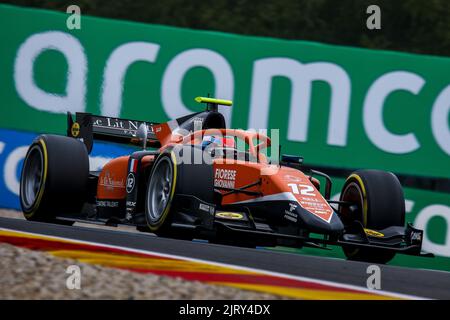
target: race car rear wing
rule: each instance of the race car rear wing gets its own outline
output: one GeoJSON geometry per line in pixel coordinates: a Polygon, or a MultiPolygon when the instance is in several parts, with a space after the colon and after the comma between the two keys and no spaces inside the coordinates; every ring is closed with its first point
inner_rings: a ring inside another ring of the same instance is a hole
{"type": "MultiPolygon", "coordinates": [[[[139,127],[144,121],[126,119],[93,115],[89,113],[75,113],[75,121],[69,111],[67,117],[67,136],[81,140],[86,146],[89,154],[91,152],[94,140],[100,140],[126,144],[138,144],[137,131],[139,127]]],[[[145,122],[148,128],[147,142],[147,146],[157,148],[161,146],[153,130],[153,126],[159,124],[152,122],[145,122]]]]}
{"type": "MultiPolygon", "coordinates": [[[[94,140],[101,140],[127,144],[139,144],[140,140],[137,136],[137,131],[139,127],[144,121],[94,115],[90,113],[76,113],[74,121],[72,114],[68,111],[67,118],[67,136],[82,140],[86,146],[89,154],[91,152],[94,140]]],[[[218,105],[231,106],[232,102],[228,100],[200,97],[196,97],[195,102],[206,104],[206,110],[202,112],[196,112],[164,123],[148,122],[144,122],[147,126],[147,141],[146,145],[152,148],[158,148],[167,143],[169,143],[172,135],[189,132],[202,129],[219,129],[226,128],[225,120],[222,114],[218,111],[218,105]]]]}

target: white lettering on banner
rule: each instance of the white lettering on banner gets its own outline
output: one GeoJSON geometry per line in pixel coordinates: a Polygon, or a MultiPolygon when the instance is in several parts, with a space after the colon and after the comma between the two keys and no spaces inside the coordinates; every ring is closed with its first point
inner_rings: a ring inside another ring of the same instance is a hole
{"type": "MultiPolygon", "coordinates": [[[[399,154],[409,153],[418,149],[420,145],[413,133],[398,135],[388,131],[384,124],[383,115],[384,102],[391,93],[398,90],[405,90],[417,95],[425,83],[423,78],[411,72],[400,71],[396,71],[385,74],[377,79],[370,87],[365,98],[363,120],[365,130],[369,138],[376,146],[382,150],[390,153],[399,154]]],[[[405,109],[404,112],[411,112],[411,110],[405,109]]]]}
{"type": "MultiPolygon", "coordinates": [[[[229,63],[223,56],[214,51],[206,49],[191,49],[183,52],[174,57],[167,67],[162,80],[161,96],[164,110],[169,118],[174,119],[192,113],[184,104],[181,97],[182,89],[182,82],[187,72],[194,67],[202,67],[208,69],[213,75],[215,82],[215,89],[214,96],[224,99],[233,99],[234,91],[234,77],[233,72],[229,63]]],[[[231,108],[220,107],[220,111],[225,117],[226,123],[229,127],[231,119],[231,108]]]]}
{"type": "Polygon", "coordinates": [[[113,51],[107,61],[105,66],[101,100],[101,105],[102,115],[113,117],[120,117],[122,102],[122,97],[124,85],[124,79],[129,66],[138,61],[145,61],[153,64],[156,60],[160,46],[159,45],[147,42],[130,42],[120,46],[113,51]]]}
{"type": "Polygon", "coordinates": [[[450,207],[438,204],[434,204],[426,207],[417,214],[414,224],[416,228],[424,230],[424,237],[422,247],[424,251],[430,252],[441,256],[450,257],[450,207]],[[431,241],[426,231],[428,224],[433,217],[439,217],[443,218],[446,222],[446,227],[445,244],[438,244],[431,241]]]}
{"type": "Polygon", "coordinates": [[[6,159],[4,169],[4,179],[6,187],[14,194],[19,195],[20,183],[19,179],[21,178],[17,176],[17,172],[18,166],[20,161],[24,159],[29,146],[22,146],[15,149],[10,153],[6,159]]]}
{"type": "Polygon", "coordinates": [[[312,88],[312,81],[325,81],[331,88],[330,115],[329,119],[327,141],[328,145],[345,146],[347,142],[347,135],[351,90],[351,83],[348,74],[338,65],[326,62],[319,62],[304,64],[292,59],[284,58],[268,58],[255,61],[254,66],[248,128],[267,128],[272,81],[273,77],[286,77],[291,81],[292,85],[288,131],[288,140],[306,142],[307,138],[312,88]]]}
{"type": "Polygon", "coordinates": [[[410,200],[405,200],[405,212],[408,213],[412,212],[414,205],[415,204],[414,201],[410,200]]]}
{"type": "MultiPolygon", "coordinates": [[[[313,83],[318,80],[327,83],[331,90],[329,106],[330,110],[326,144],[333,146],[347,147],[352,83],[350,77],[340,65],[328,62],[315,62],[303,63],[291,58],[277,57],[254,60],[250,97],[248,128],[267,128],[273,79],[277,77],[287,78],[291,82],[292,88],[289,109],[287,139],[297,142],[308,142],[308,124],[309,126],[313,83]]],[[[84,112],[86,108],[87,60],[83,46],[75,36],[59,31],[49,31],[34,34],[27,38],[18,49],[14,64],[14,79],[16,90],[23,101],[31,107],[42,111],[58,113],[73,112],[84,112]],[[45,91],[38,87],[34,80],[33,68],[36,60],[44,51],[53,50],[63,54],[68,66],[65,94],[57,94],[45,91]]],[[[420,149],[419,138],[413,131],[402,134],[395,134],[386,128],[383,117],[383,112],[386,99],[395,91],[405,91],[418,96],[426,80],[414,72],[395,70],[384,74],[374,81],[368,90],[364,101],[363,120],[362,125],[371,143],[383,152],[394,154],[406,154],[420,149]]],[[[188,71],[197,67],[204,68],[212,73],[215,84],[215,96],[226,99],[233,99],[235,82],[233,71],[229,62],[224,56],[210,49],[193,48],[179,53],[168,63],[161,82],[161,99],[164,110],[169,118],[176,118],[192,112],[184,104],[181,96],[183,79],[188,71]]],[[[142,42],[129,42],[121,45],[113,50],[105,64],[102,87],[100,91],[101,111],[103,115],[119,117],[121,113],[125,75],[130,65],[137,61],[156,63],[160,47],[158,43],[142,42]]],[[[436,98],[432,107],[431,119],[425,120],[431,122],[431,130],[437,145],[446,154],[450,156],[450,127],[448,121],[450,110],[450,85],[447,84],[436,98]]],[[[229,126],[231,118],[231,109],[220,107],[229,126]]]]}
{"type": "Polygon", "coordinates": [[[0,154],[3,153],[4,147],[5,147],[5,143],[1,142],[0,143],[0,154]]]}
{"type": "Polygon", "coordinates": [[[64,113],[68,111],[75,112],[83,112],[85,108],[86,80],[87,62],[83,47],[77,38],[67,33],[56,31],[50,31],[32,35],[20,46],[15,60],[14,71],[14,78],[16,89],[20,97],[30,106],[39,110],[57,113],[64,113]],[[33,69],[36,58],[43,52],[48,50],[55,50],[63,54],[67,62],[68,67],[67,78],[66,95],[59,95],[54,93],[46,92],[39,88],[34,81],[34,74],[33,69]]]}
{"type": "Polygon", "coordinates": [[[432,131],[437,143],[441,148],[445,152],[450,156],[450,129],[449,125],[450,103],[450,85],[443,89],[436,99],[433,106],[432,110],[431,121],[432,127],[432,131]]]}

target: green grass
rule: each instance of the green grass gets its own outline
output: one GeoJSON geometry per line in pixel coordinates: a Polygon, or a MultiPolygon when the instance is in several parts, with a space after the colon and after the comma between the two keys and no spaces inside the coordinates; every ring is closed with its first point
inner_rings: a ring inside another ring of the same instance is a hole
{"type": "MultiPolygon", "coordinates": [[[[433,258],[429,258],[413,256],[410,256],[398,254],[388,265],[404,267],[435,270],[450,271],[450,259],[438,256],[433,258]]],[[[294,248],[284,247],[264,248],[270,250],[289,253],[306,255],[311,256],[317,256],[330,258],[334,258],[345,259],[344,253],[343,253],[341,248],[336,246],[328,246],[329,250],[325,250],[310,248],[298,249],[294,248]]]]}

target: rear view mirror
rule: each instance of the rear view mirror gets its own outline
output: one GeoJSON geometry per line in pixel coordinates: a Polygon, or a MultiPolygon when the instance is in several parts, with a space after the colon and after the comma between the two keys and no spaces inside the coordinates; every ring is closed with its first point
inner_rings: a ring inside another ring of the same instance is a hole
{"type": "Polygon", "coordinates": [[[139,127],[136,134],[138,138],[142,143],[143,149],[145,150],[146,148],[148,132],[148,129],[146,124],[144,121],[139,127]]]}

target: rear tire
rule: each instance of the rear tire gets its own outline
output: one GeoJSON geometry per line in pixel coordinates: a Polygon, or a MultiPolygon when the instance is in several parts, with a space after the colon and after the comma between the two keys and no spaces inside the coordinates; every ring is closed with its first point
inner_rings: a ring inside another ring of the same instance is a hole
{"type": "MultiPolygon", "coordinates": [[[[85,200],[89,173],[89,161],[86,148],[82,142],[72,138],[53,135],[41,135],[36,138],[29,148],[23,164],[20,183],[20,204],[25,217],[28,220],[51,222],[59,223],[55,219],[56,215],[63,213],[79,213],[85,200]]],[[[62,224],[72,224],[63,220],[62,224]]]]}
{"type": "MultiPolygon", "coordinates": [[[[340,200],[357,203],[360,209],[352,213],[347,207],[341,206],[339,208],[340,215],[344,223],[348,225],[353,221],[359,221],[366,228],[380,230],[392,226],[404,226],[405,222],[405,202],[402,188],[400,183],[396,176],[389,172],[374,170],[358,170],[348,177],[342,189],[340,200]]],[[[395,256],[395,252],[377,249],[363,249],[359,248],[343,247],[344,254],[350,260],[362,261],[383,264],[388,262],[395,256]]]]}

